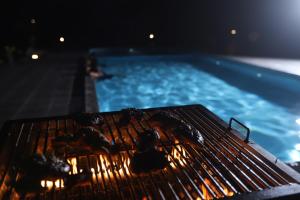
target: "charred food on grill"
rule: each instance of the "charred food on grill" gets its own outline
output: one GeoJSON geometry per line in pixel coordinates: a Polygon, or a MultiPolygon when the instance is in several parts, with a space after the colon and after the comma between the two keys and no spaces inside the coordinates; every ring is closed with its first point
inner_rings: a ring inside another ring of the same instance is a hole
{"type": "Polygon", "coordinates": [[[149,129],[139,135],[137,142],[137,151],[132,158],[130,166],[132,171],[135,173],[143,173],[149,172],[152,170],[156,170],[165,168],[168,163],[165,153],[158,150],[157,145],[157,143],[160,138],[159,133],[154,129],[149,129]]]}
{"type": "Polygon", "coordinates": [[[144,115],[144,112],[142,110],[134,108],[128,108],[126,109],[122,109],[121,112],[122,115],[118,122],[119,126],[125,126],[127,125],[133,120],[141,121],[144,115]]]}
{"type": "Polygon", "coordinates": [[[161,111],[151,116],[150,120],[154,122],[160,123],[162,125],[166,128],[171,128],[180,124],[182,120],[181,121],[180,117],[173,113],[168,111],[161,111]]]}
{"type": "Polygon", "coordinates": [[[28,159],[23,160],[20,166],[21,166],[21,171],[23,171],[27,174],[35,177],[42,178],[48,178],[48,177],[52,178],[56,178],[61,177],[65,175],[67,175],[71,168],[71,166],[65,161],[53,155],[34,154],[33,156],[28,159]]]}
{"type": "Polygon", "coordinates": [[[183,121],[182,123],[173,130],[175,134],[179,137],[183,137],[189,140],[190,141],[194,142],[198,144],[204,144],[204,139],[202,135],[195,127],[190,124],[187,123],[183,121]]]}
{"type": "Polygon", "coordinates": [[[100,125],[100,126],[104,124],[104,119],[102,115],[98,113],[78,113],[73,116],[73,119],[79,124],[85,126],[100,125]]]}
{"type": "Polygon", "coordinates": [[[139,136],[137,142],[137,148],[139,152],[144,152],[152,149],[156,149],[156,147],[157,143],[160,138],[160,136],[156,129],[149,129],[145,131],[140,135],[139,136]]]}
{"type": "Polygon", "coordinates": [[[109,141],[101,131],[95,129],[95,128],[89,126],[80,129],[74,134],[65,135],[63,136],[59,136],[54,139],[54,144],[58,146],[65,146],[69,147],[74,150],[85,152],[101,151],[105,150],[103,151],[109,152],[109,151],[112,147],[111,143],[109,141]]]}
{"type": "Polygon", "coordinates": [[[22,174],[18,180],[14,185],[15,190],[20,194],[27,193],[36,192],[42,190],[40,183],[41,180],[45,179],[49,180],[53,180],[69,176],[68,174],[71,168],[71,166],[64,160],[60,159],[53,155],[47,155],[35,154],[28,159],[23,160],[20,165],[22,174]]]}
{"type": "Polygon", "coordinates": [[[157,150],[155,149],[151,149],[151,150],[144,152],[136,152],[133,157],[131,161],[130,165],[132,172],[137,173],[146,173],[151,171],[154,170],[162,169],[166,167],[168,163],[165,153],[157,150]]]}
{"type": "Polygon", "coordinates": [[[160,111],[152,116],[150,119],[154,122],[158,122],[157,123],[164,128],[168,129],[172,132],[178,137],[183,137],[190,141],[194,143],[203,144],[204,140],[202,135],[192,124],[188,123],[183,120],[177,115],[168,111],[160,111]]]}

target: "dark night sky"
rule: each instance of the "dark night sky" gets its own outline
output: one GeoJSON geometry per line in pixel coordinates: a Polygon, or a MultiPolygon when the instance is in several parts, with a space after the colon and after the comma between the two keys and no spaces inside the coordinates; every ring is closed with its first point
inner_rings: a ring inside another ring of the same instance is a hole
{"type": "Polygon", "coordinates": [[[68,48],[82,48],[108,46],[149,46],[149,40],[146,35],[153,32],[156,36],[154,42],[156,46],[196,48],[207,52],[226,53],[233,53],[268,56],[290,56],[299,57],[300,47],[299,41],[300,29],[300,1],[296,0],[217,0],[204,1],[196,0],[153,0],[149,1],[137,0],[105,0],[73,1],[54,0],[50,1],[27,1],[9,1],[1,6],[1,46],[12,44],[26,49],[33,35],[36,39],[35,46],[41,48],[55,48],[59,45],[58,39],[61,35],[65,37],[66,41],[64,45],[68,48]],[[231,36],[229,32],[230,28],[237,28],[237,36],[231,36]],[[35,18],[37,23],[33,25],[29,23],[31,18],[35,18]]]}

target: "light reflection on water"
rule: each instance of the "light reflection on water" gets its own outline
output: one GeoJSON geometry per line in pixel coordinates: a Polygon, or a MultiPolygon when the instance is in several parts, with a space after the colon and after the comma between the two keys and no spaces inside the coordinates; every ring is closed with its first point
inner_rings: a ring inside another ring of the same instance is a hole
{"type": "Polygon", "coordinates": [[[190,64],[177,62],[149,61],[145,62],[135,62],[122,64],[111,65],[105,68],[106,73],[117,75],[114,78],[98,82],[96,86],[98,102],[102,111],[113,111],[128,107],[144,108],[165,106],[195,104],[202,104],[228,122],[230,117],[234,117],[240,120],[250,127],[252,133],[250,137],[256,142],[275,155],[280,159],[286,161],[300,161],[300,152],[296,149],[296,145],[300,143],[300,117],[289,112],[284,108],[276,105],[254,94],[239,89],[207,73],[195,68],[190,64]]]}

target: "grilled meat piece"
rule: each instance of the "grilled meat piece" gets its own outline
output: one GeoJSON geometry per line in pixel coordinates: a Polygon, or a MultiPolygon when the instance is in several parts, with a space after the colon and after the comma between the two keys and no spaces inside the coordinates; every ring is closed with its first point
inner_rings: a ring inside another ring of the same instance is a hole
{"type": "Polygon", "coordinates": [[[142,110],[134,108],[129,108],[125,109],[122,109],[121,111],[122,115],[120,119],[119,120],[118,125],[121,126],[125,126],[129,124],[133,119],[136,119],[137,121],[141,121],[144,115],[144,112],[142,110]]]}
{"type": "Polygon", "coordinates": [[[41,179],[42,178],[58,178],[67,175],[71,168],[71,166],[66,162],[65,161],[58,158],[53,155],[49,155],[45,156],[45,155],[36,154],[31,157],[30,158],[23,161],[22,162],[20,166],[22,167],[21,171],[25,172],[27,175],[41,179]]]}
{"type": "Polygon", "coordinates": [[[133,173],[137,173],[137,174],[141,173],[145,173],[149,172],[153,170],[157,170],[165,168],[168,164],[168,161],[164,152],[159,151],[155,149],[153,149],[143,152],[136,152],[131,160],[130,167],[133,173]]]}
{"type": "MultiPolygon", "coordinates": [[[[32,175],[28,174],[27,174],[16,182],[14,185],[15,190],[18,194],[22,195],[30,193],[35,193],[43,191],[48,189],[45,187],[41,187],[41,182],[42,178],[38,178],[32,175]]],[[[69,174],[66,175],[61,177],[64,181],[64,188],[67,189],[67,190],[77,186],[90,185],[91,183],[92,177],[92,173],[83,171],[82,173],[76,174],[69,175],[69,174]]],[[[47,181],[53,181],[57,180],[57,176],[56,178],[47,178],[47,181]]]]}
{"type": "Polygon", "coordinates": [[[86,128],[81,128],[76,135],[77,140],[83,139],[84,140],[86,144],[90,145],[92,148],[96,150],[103,147],[108,149],[112,146],[111,145],[109,141],[104,135],[103,133],[91,127],[84,127],[86,128]]]}
{"type": "Polygon", "coordinates": [[[151,120],[155,122],[158,122],[160,126],[167,129],[172,132],[174,132],[177,137],[183,137],[187,139],[189,141],[194,142],[192,143],[203,144],[204,140],[202,134],[192,125],[188,123],[181,119],[180,118],[180,117],[173,113],[166,111],[160,111],[152,116],[150,119],[151,120]]]}
{"type": "Polygon", "coordinates": [[[156,122],[163,126],[165,128],[171,128],[181,123],[182,121],[179,116],[171,112],[167,111],[161,111],[151,116],[150,120],[154,122],[156,122]]]}
{"type": "Polygon", "coordinates": [[[41,187],[41,180],[45,179],[53,181],[60,178],[68,176],[69,170],[70,172],[71,166],[66,162],[58,158],[53,155],[45,155],[35,154],[28,159],[23,160],[19,165],[16,165],[21,167],[20,171],[22,175],[20,177],[18,181],[13,184],[13,186],[18,194],[23,195],[29,193],[39,192],[46,189],[41,187]]]}
{"type": "Polygon", "coordinates": [[[100,126],[104,124],[104,120],[103,116],[99,113],[79,113],[74,115],[73,118],[78,124],[85,126],[100,125],[100,126]]]}
{"type": "Polygon", "coordinates": [[[130,167],[133,173],[143,173],[149,172],[152,170],[156,170],[165,168],[168,163],[166,156],[164,152],[158,150],[157,146],[158,140],[159,142],[160,136],[156,129],[149,129],[139,134],[137,142],[137,152],[132,156],[130,167]]]}
{"type": "Polygon", "coordinates": [[[92,174],[91,172],[83,171],[82,173],[70,175],[64,178],[64,185],[66,189],[70,189],[77,186],[90,185],[91,183],[92,178],[92,174]]]}
{"type": "Polygon", "coordinates": [[[112,147],[112,146],[109,141],[102,132],[97,130],[92,127],[85,127],[80,129],[74,134],[73,135],[59,136],[54,139],[54,143],[56,146],[69,147],[72,149],[76,149],[76,151],[88,152],[103,151],[109,152],[109,151],[112,147]]]}
{"type": "Polygon", "coordinates": [[[156,129],[149,129],[140,134],[138,138],[137,144],[137,148],[139,152],[143,152],[148,151],[151,149],[155,149],[157,143],[160,138],[160,136],[156,129]]]}
{"type": "Polygon", "coordinates": [[[183,137],[192,142],[199,144],[204,144],[204,139],[201,133],[193,126],[192,125],[185,122],[183,122],[173,130],[176,135],[180,137],[183,137]]]}

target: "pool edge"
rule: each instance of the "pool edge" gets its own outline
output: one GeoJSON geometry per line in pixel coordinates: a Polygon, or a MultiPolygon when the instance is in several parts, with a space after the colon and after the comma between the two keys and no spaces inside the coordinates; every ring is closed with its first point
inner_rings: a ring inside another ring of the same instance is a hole
{"type": "Polygon", "coordinates": [[[92,77],[86,76],[85,77],[85,94],[84,92],[85,98],[84,104],[85,108],[85,112],[99,112],[99,106],[97,102],[96,92],[95,85],[95,81],[90,78],[92,77]]]}

